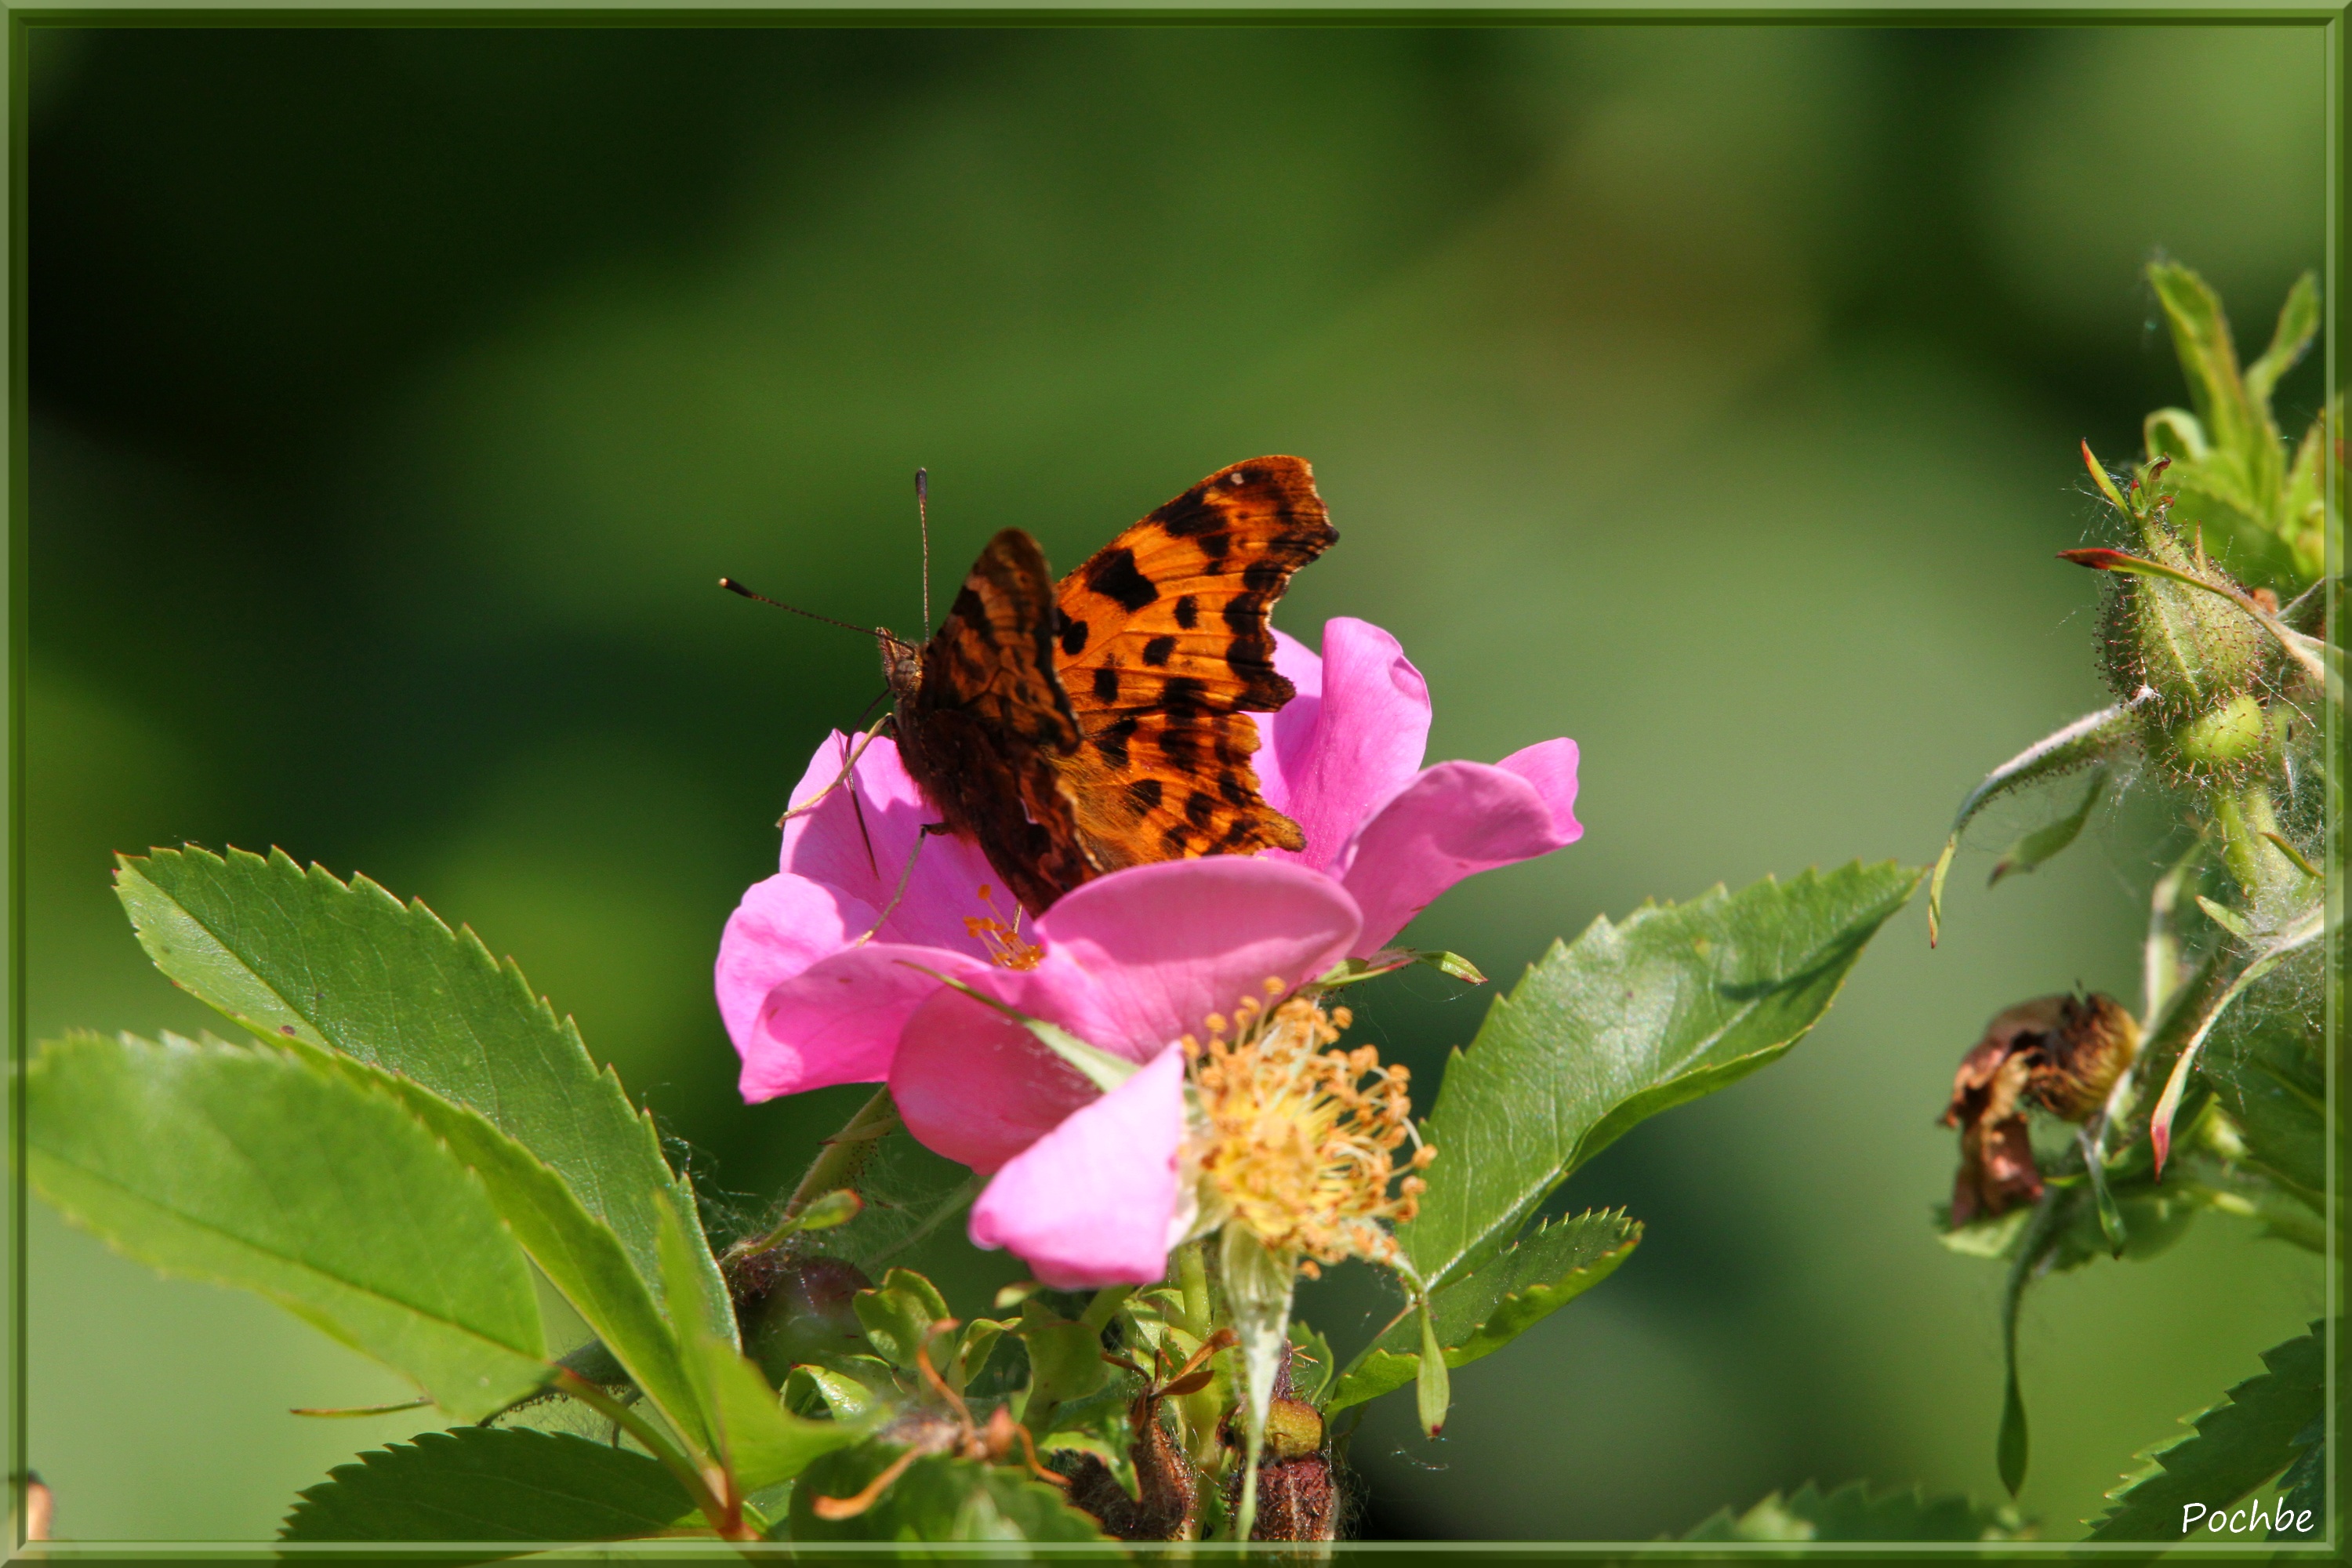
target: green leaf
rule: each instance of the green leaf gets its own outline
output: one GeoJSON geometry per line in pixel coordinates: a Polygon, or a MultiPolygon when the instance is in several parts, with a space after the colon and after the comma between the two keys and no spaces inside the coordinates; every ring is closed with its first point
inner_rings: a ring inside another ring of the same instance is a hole
{"type": "Polygon", "coordinates": [[[354,1077],[398,1099],[479,1177],[493,1205],[541,1272],[598,1336],[596,1342],[690,1441],[706,1443],[698,1400],[682,1358],[677,1337],[648,1283],[639,1277],[612,1228],[587,1213],[570,1186],[523,1147],[470,1108],[453,1103],[383,1069],[331,1052],[305,1046],[323,1069],[354,1077]]]}
{"type": "Polygon", "coordinates": [[[701,1416],[719,1461],[735,1480],[734,1495],[740,1499],[796,1477],[816,1458],[863,1439],[869,1428],[862,1422],[809,1419],[791,1413],[758,1369],[730,1343],[704,1327],[711,1314],[686,1309],[700,1289],[702,1270],[693,1252],[703,1248],[698,1235],[689,1238],[678,1216],[666,1214],[660,1240],[669,1296],[688,1327],[687,1370],[698,1396],[701,1416]]]}
{"type": "Polygon", "coordinates": [[[2084,716],[2035,742],[1991,772],[1963,800],[1933,871],[1929,887],[1928,921],[1931,947],[1940,939],[1942,888],[1966,827],[1986,806],[2013,792],[2112,755],[2126,744],[2133,734],[2134,714],[2130,704],[2118,704],[2084,716]]]}
{"type": "Polygon", "coordinates": [[[28,1178],[51,1204],[127,1254],[163,1271],[260,1292],[342,1342],[415,1379],[446,1412],[477,1420],[532,1392],[550,1376],[537,1300],[526,1260],[473,1175],[395,1100],[274,1049],[77,1035],[46,1046],[26,1073],[28,1178]]]}
{"type": "Polygon", "coordinates": [[[1853,865],[1826,875],[1810,871],[1786,884],[1769,879],[1732,895],[1719,888],[1684,906],[1645,906],[1617,926],[1598,919],[1571,946],[1556,943],[1508,996],[1496,1000],[1470,1049],[1453,1053],[1423,1137],[1438,1150],[1416,1217],[1396,1233],[1429,1289],[1442,1289],[1501,1249],[1561,1180],[1643,1119],[1721,1088],[1779,1058],[1824,1014],[1869,938],[1910,898],[1922,875],[1916,867],[1853,865]]]}
{"type": "Polygon", "coordinates": [[[1022,1302],[1020,1320],[1011,1331],[1024,1341],[1030,1367],[1029,1391],[1023,1422],[1038,1435],[1052,1431],[1054,1413],[1061,1406],[1096,1394],[1108,1380],[1108,1367],[1102,1362],[1100,1332],[1084,1323],[1062,1320],[1042,1301],[1033,1299],[1022,1302]]]}
{"type": "Polygon", "coordinates": [[[332,1468],[328,1480],[304,1490],[281,1528],[280,1539],[301,1542],[583,1541],[643,1538],[699,1523],[694,1506],[663,1465],[642,1454],[571,1435],[510,1427],[466,1427],[426,1434],[332,1468]]]}
{"type": "Polygon", "coordinates": [[[2280,1479],[2275,1523],[2269,1535],[2270,1540],[2309,1540],[2327,1535],[2326,1500],[2326,1447],[2324,1417],[2316,1417],[2291,1441],[2298,1455],[2280,1479]],[[2290,1528],[2289,1520],[2300,1528],[2290,1528]]]}
{"type": "Polygon", "coordinates": [[[2271,397],[2277,382],[2306,353],[2321,324],[2321,307],[2316,274],[2307,270],[2297,279],[2283,305],[2271,342],[2263,354],[2244,370],[2243,382],[2248,398],[2268,431],[2275,435],[2271,415],[2271,397]]]}
{"type": "MultiPolygon", "coordinates": [[[[1470,1275],[1434,1293],[1433,1300],[1437,1332],[1448,1366],[1460,1367],[1492,1352],[1610,1275],[1640,1241],[1643,1226],[1621,1211],[1590,1212],[1538,1227],[1470,1275]]],[[[1384,1394],[1416,1378],[1422,1350],[1417,1326],[1400,1321],[1358,1354],[1340,1375],[1327,1407],[1334,1412],[1384,1394]]]]}
{"type": "MultiPolygon", "coordinates": [[[[315,865],[306,871],[280,850],[265,858],[233,849],[226,858],[194,847],[121,860],[116,889],[149,955],[169,977],[263,1037],[327,1047],[404,1077],[446,1100],[472,1108],[551,1167],[572,1189],[589,1214],[611,1227],[643,1280],[659,1282],[657,1203],[665,1193],[698,1231],[690,1194],[664,1162],[653,1121],[632,1104],[614,1074],[595,1068],[574,1026],[535,994],[512,960],[499,963],[468,928],[453,931],[420,902],[405,905],[362,876],[346,885],[315,865]]],[[[716,1313],[709,1326],[731,1341],[735,1331],[714,1262],[703,1293],[716,1313]]]]}
{"type": "Polygon", "coordinates": [[[1345,958],[1314,981],[1312,985],[1325,991],[1339,989],[1418,964],[1433,968],[1448,976],[1475,984],[1486,984],[1486,977],[1469,960],[1448,951],[1386,948],[1367,956],[1345,958]]]}
{"type": "Polygon", "coordinates": [[[2307,1333],[2262,1353],[2267,1371],[2231,1388],[2223,1401],[2189,1420],[2195,1434],[2139,1456],[2148,1463],[2106,1496],[2116,1505],[2096,1522],[2088,1541],[2180,1541],[2186,1505],[2225,1508],[2256,1490],[2294,1460],[2296,1438],[2323,1413],[2326,1396],[2326,1359],[2322,1323],[2315,1322],[2307,1333]]]}
{"type": "Polygon", "coordinates": [[[2317,1002],[2324,979],[2323,951],[2315,943],[2300,951],[2276,972],[2256,983],[2216,1028],[2200,1069],[2242,1136],[2248,1160],[2315,1205],[2326,1189],[2326,1041],[2323,1015],[2317,1002]]]}
{"type": "MultiPolygon", "coordinates": [[[[2150,1114],[2149,1130],[2158,1174],[2169,1151],[2172,1126],[2203,1047],[2233,1003],[2325,935],[2325,910],[2322,902],[2316,900],[2286,920],[2269,942],[2238,975],[2207,1012],[2171,1062],[2171,1070],[2150,1114]]],[[[2177,1008],[2168,1020],[2182,1016],[2177,1008]]]]}
{"type": "Polygon", "coordinates": [[[1337,1369],[1334,1354],[1325,1335],[1294,1316],[1286,1333],[1294,1351],[1290,1363],[1295,1397],[1322,1408],[1325,1395],[1334,1384],[1337,1369]]]}
{"type": "Polygon", "coordinates": [[[914,1372],[918,1347],[929,1351],[928,1339],[932,1325],[950,1317],[944,1299],[929,1280],[909,1269],[890,1269],[876,1288],[856,1292],[852,1307],[876,1352],[903,1370],[914,1372]]]}
{"type": "Polygon", "coordinates": [[[2032,871],[2073,844],[2104,794],[2109,774],[2104,766],[2095,771],[2080,804],[2068,816],[2023,836],[2000,855],[1990,874],[1987,886],[1994,886],[2009,875],[2032,871]]]}
{"type": "MultiPolygon", "coordinates": [[[[783,1394],[787,1408],[810,1415],[822,1409],[835,1419],[855,1421],[882,1407],[880,1398],[871,1386],[844,1373],[806,1363],[792,1367],[783,1394]]],[[[877,1373],[887,1371],[876,1363],[877,1373]]]]}
{"type": "Polygon", "coordinates": [[[2240,372],[2232,337],[2221,300],[2196,272],[2177,264],[2160,261],[2150,264],[2146,270],[2166,316],[2195,408],[2219,456],[2231,459],[2246,477],[2258,498],[2265,493],[2253,464],[2261,448],[2271,447],[2273,468],[2277,459],[2265,418],[2257,411],[2240,372]]]}
{"type": "Polygon", "coordinates": [[[1095,1542],[1105,1539],[1092,1518],[1067,1506],[1061,1490],[1015,1470],[940,1454],[914,1460],[864,1512],[845,1521],[818,1519],[812,1507],[814,1497],[846,1498],[858,1494],[903,1452],[897,1445],[877,1441],[832,1454],[811,1466],[793,1492],[790,1531],[794,1541],[992,1541],[1095,1542]]]}
{"type": "Polygon", "coordinates": [[[2251,941],[2255,933],[2244,916],[2199,893],[2193,900],[2212,922],[2242,940],[2251,941]]]}
{"type": "Polygon", "coordinates": [[[1683,1537],[1684,1541],[1774,1542],[2005,1542],[2031,1538],[2032,1528],[2010,1507],[1982,1504],[1961,1493],[1931,1493],[1917,1486],[1874,1494],[1865,1483],[1857,1480],[1825,1495],[1811,1482],[1786,1498],[1775,1491],[1738,1516],[1725,1508],[1683,1537]]]}

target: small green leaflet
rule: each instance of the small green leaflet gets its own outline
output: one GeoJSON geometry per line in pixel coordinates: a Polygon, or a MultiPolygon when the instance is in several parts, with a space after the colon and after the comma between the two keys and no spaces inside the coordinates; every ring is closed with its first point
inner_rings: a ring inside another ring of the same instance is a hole
{"type": "Polygon", "coordinates": [[[475,1176],[394,1099],[273,1048],[83,1035],[47,1044],[26,1072],[28,1178],[67,1216],[162,1271],[253,1290],[418,1383],[443,1410],[462,1421],[482,1418],[535,1390],[550,1376],[540,1312],[528,1263],[475,1176]]]}
{"type": "Polygon", "coordinates": [[[1939,942],[1944,883],[1966,828],[1985,807],[2018,790],[2056,777],[2116,752],[2133,734],[2135,703],[2125,703],[2103,709],[2079,719],[2037,742],[1993,770],[1964,799],[1931,874],[1928,900],[1928,930],[1931,947],[1939,942]]]}
{"type": "Polygon", "coordinates": [[[1617,925],[1601,918],[1571,944],[1558,944],[1489,1010],[1474,1045],[1451,1056],[1423,1139],[1437,1149],[1417,1217],[1396,1232],[1422,1279],[1435,1291],[1469,1273],[1507,1245],[1561,1180],[1646,1117],[1720,1089],[1779,1058],[1824,1015],[1866,943],[1918,887],[1921,869],[1890,863],[1806,873],[1785,884],[1769,879],[1732,894],[1719,888],[1685,905],[1645,906],[1617,925]]]}
{"type": "Polygon", "coordinates": [[[699,1516],[676,1480],[657,1461],[631,1450],[572,1436],[517,1427],[467,1427],[426,1434],[332,1468],[329,1479],[304,1490],[281,1528],[280,1539],[298,1542],[591,1541],[643,1538],[701,1524],[699,1516]]]}
{"type": "Polygon", "coordinates": [[[2106,768],[2096,768],[2079,805],[2066,816],[2023,836],[2000,855],[1989,877],[1988,886],[1996,885],[2009,875],[2033,871],[2073,843],[2104,795],[2109,775],[2106,768]]]}
{"type": "MultiPolygon", "coordinates": [[[[1460,1367],[1492,1352],[1610,1275],[1639,1242],[1643,1227],[1620,1211],[1588,1213],[1538,1227],[1471,1275],[1434,1293],[1433,1300],[1436,1333],[1449,1367],[1460,1367]]],[[[1375,1397],[1415,1380],[1423,1352],[1420,1325],[1410,1317],[1392,1325],[1355,1357],[1339,1377],[1327,1405],[1331,1413],[1375,1397]]]]}

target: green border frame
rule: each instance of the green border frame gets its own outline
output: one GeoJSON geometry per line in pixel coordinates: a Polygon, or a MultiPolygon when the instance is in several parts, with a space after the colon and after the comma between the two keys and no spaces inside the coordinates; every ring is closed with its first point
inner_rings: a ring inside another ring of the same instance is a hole
{"type": "MultiPolygon", "coordinates": [[[[23,1178],[24,1099],[15,1091],[26,1064],[23,863],[28,521],[27,240],[28,30],[33,26],[1427,26],[1750,24],[1948,28],[2110,26],[2315,26],[2327,30],[2324,381],[2332,393],[2345,388],[2341,304],[2352,288],[2352,229],[2347,223],[2345,89],[2352,76],[2352,4],[2216,4],[2211,0],[2074,0],[2048,5],[1774,5],[1771,0],[1655,0],[1647,5],[1350,0],[1108,4],[1096,0],[1013,6],[902,0],[789,6],[764,0],[656,5],[639,0],[488,0],[474,5],[249,0],[242,5],[71,0],[17,5],[0,0],[7,95],[4,188],[8,216],[6,352],[5,837],[2,841],[9,1173],[5,1215],[6,1529],[0,1548],[8,1560],[85,1563],[272,1561],[461,1563],[519,1554],[516,1543],[340,1546],[253,1542],[22,1542],[27,1434],[27,1185],[23,1178]]],[[[1445,1557],[1499,1563],[1717,1560],[1761,1556],[1928,1562],[1961,1557],[2133,1559],[2157,1555],[2146,1543],[1901,1543],[1446,1542],[1357,1542],[1316,1550],[1384,1563],[1445,1557]]],[[[2326,1268],[2331,1518],[2347,1512],[2347,1405],[2337,1328],[2347,1307],[2341,1178],[2351,1146],[2342,1115],[2346,971],[2332,971],[2325,1005],[2329,1047],[2330,1194],[2336,1217],[2326,1268]]],[[[712,1541],[549,1544],[531,1555],[552,1562],[873,1562],[898,1557],[898,1546],[778,1543],[750,1547],[712,1541]]],[[[1208,1562],[1296,1555],[1297,1549],[1192,1543],[1144,1547],[1024,1543],[1022,1554],[1047,1560],[1208,1562]]],[[[2166,1550],[2193,1558],[2333,1561],[2345,1543],[2335,1538],[2307,1545],[2187,1542],[2166,1550]]],[[[2327,823],[2328,933],[2341,965],[2347,840],[2340,804],[2327,823]]],[[[926,1543],[921,1553],[943,1561],[991,1561],[1005,1553],[992,1542],[926,1543]]],[[[2340,769],[2352,762],[2352,731],[2334,707],[2325,710],[2327,744],[2340,769]]],[[[2340,582],[2345,571],[2345,519],[2330,519],[2326,569],[2340,582]]],[[[2332,600],[2326,639],[2341,647],[2345,629],[2332,600]]]]}

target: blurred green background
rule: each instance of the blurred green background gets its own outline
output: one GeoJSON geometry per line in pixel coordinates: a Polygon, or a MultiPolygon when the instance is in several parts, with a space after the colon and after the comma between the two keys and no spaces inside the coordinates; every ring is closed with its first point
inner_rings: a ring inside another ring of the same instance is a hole
{"type": "MultiPolygon", "coordinates": [[[[108,889],[110,852],[184,840],[287,850],[421,898],[516,957],[688,1146],[703,1184],[759,1201],[858,1093],[743,1108],[708,987],[717,934],[742,886],[774,868],[775,818],[815,741],[880,689],[871,644],[719,595],[721,572],[835,616],[912,629],[919,599],[909,470],[929,465],[941,587],[994,529],[1021,523],[1065,566],[1204,472],[1262,451],[1309,457],[1343,542],[1295,584],[1278,619],[1305,637],[1340,613],[1395,630],[1435,693],[1434,756],[1488,758],[1560,732],[1583,746],[1582,843],[1453,893],[1415,931],[1503,978],[1598,914],[1858,857],[1930,858],[1958,795],[1991,763],[2095,702],[2093,578],[2051,559],[2096,526],[2074,443],[2121,459],[2180,382],[2137,268],[2160,248],[2204,270],[2258,340],[2294,275],[2323,257],[2323,34],[2283,26],[1945,31],[1650,26],[1465,29],[33,31],[28,1025],[195,1029],[209,1016],[147,968],[108,889]]],[[[1357,1441],[1372,1536],[1643,1538],[1811,1478],[1996,1489],[1999,1268],[1946,1254],[1927,1230],[1955,1147],[1935,1125],[1958,1057],[1999,1006],[2081,983],[2137,1001],[2136,942],[2168,802],[2136,789],[2067,857],[1988,896],[1982,873],[2027,814],[1988,826],[1959,867],[1945,947],[1931,955],[1916,907],[1887,930],[1824,1026],[1772,1071],[1645,1126],[1571,1183],[1567,1202],[1631,1205],[1650,1235],[1613,1281],[1457,1381],[1455,1419],[1433,1446],[1383,1407],[1357,1441]]],[[[254,1300],[149,1275],[36,1209],[30,1238],[30,1458],[58,1491],[59,1532],[77,1537],[266,1537],[298,1488],[416,1421],[302,1422],[284,1410],[402,1398],[397,1380],[254,1300]]],[[[2035,1461],[2021,1503],[2065,1538],[2124,1468],[2322,1308],[2316,1264],[2214,1219],[2158,1261],[2062,1277],[2031,1299],[2022,1334],[2035,1461]]],[[[1361,1031],[1434,1086],[1443,1049],[1475,1031],[1484,997],[1432,976],[1373,988],[1361,1031]]],[[[1307,1309],[1351,1336],[1376,1302],[1343,1276],[1307,1309]]],[[[2311,364],[2281,395],[2296,431],[2321,394],[2311,364]]]]}

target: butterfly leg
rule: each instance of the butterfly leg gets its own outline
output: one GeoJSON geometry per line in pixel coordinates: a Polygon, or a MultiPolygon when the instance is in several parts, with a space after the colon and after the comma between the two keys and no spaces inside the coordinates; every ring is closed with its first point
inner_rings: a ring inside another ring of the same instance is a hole
{"type": "Polygon", "coordinates": [[[929,823],[919,829],[893,894],[871,928],[851,943],[852,947],[862,946],[876,936],[903,899],[908,889],[925,839],[932,836],[945,836],[951,831],[945,823],[929,823]]]}
{"type": "Polygon", "coordinates": [[[886,714],[862,733],[855,750],[846,755],[842,769],[834,780],[809,799],[790,808],[777,822],[780,828],[794,818],[813,811],[837,788],[851,781],[856,765],[866,749],[890,721],[891,715],[886,714]]]}
{"type": "MultiPolygon", "coordinates": [[[[853,780],[855,769],[866,750],[890,721],[891,715],[886,714],[864,732],[856,749],[846,755],[842,770],[834,780],[808,800],[789,809],[777,822],[781,829],[795,817],[812,811],[837,788],[853,780]]],[[[877,878],[879,873],[869,832],[863,815],[861,798],[853,786],[850,796],[869,863],[869,868],[877,878]]]]}

